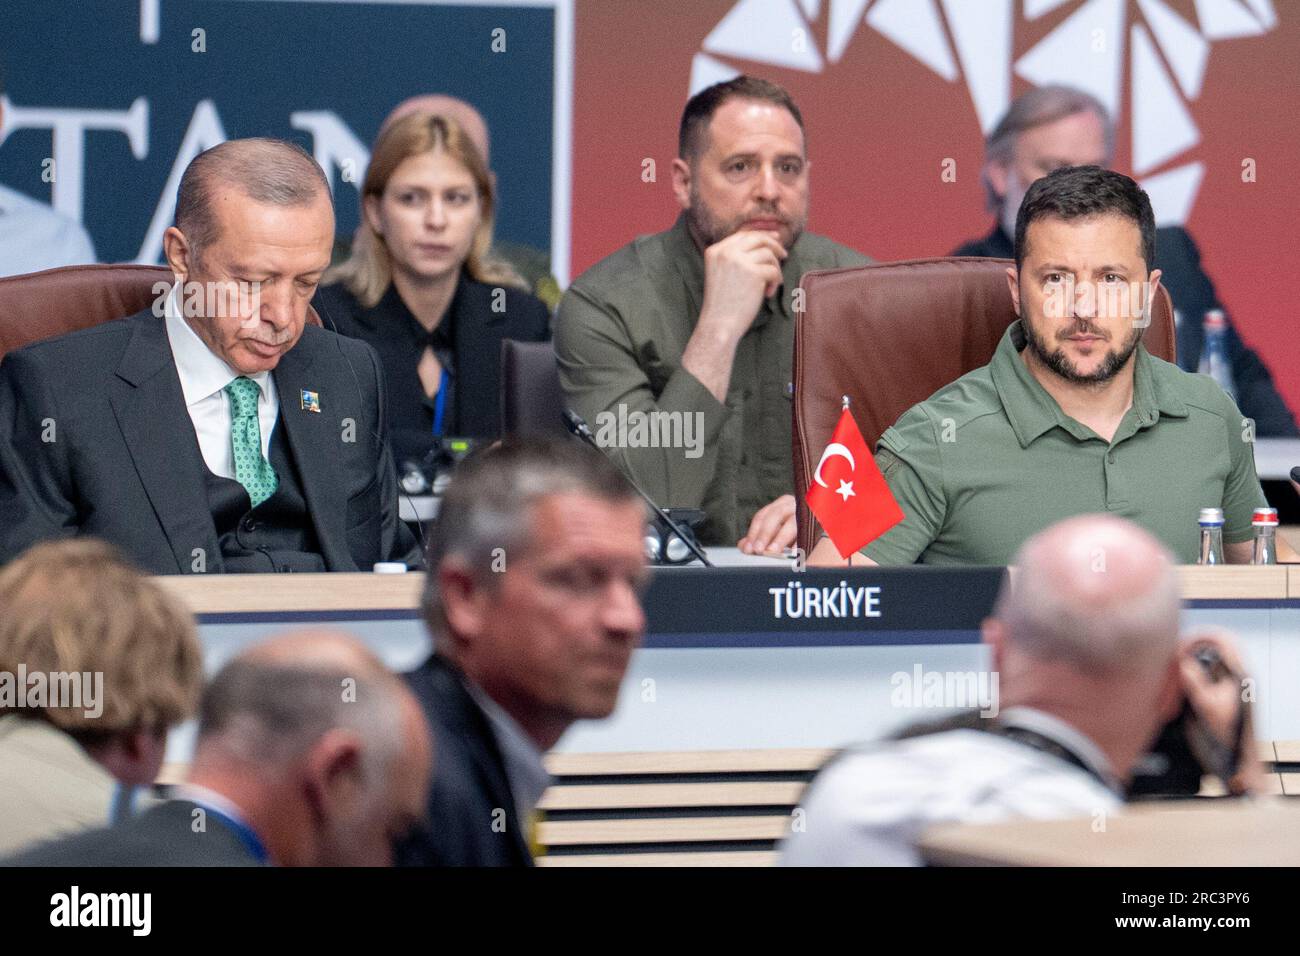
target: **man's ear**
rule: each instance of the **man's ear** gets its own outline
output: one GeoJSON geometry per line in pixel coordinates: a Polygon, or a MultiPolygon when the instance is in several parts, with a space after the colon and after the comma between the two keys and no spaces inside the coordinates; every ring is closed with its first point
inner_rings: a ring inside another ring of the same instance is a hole
{"type": "Polygon", "coordinates": [[[689,209],[691,204],[690,199],[692,171],[687,161],[679,157],[672,160],[672,184],[675,197],[682,209],[689,209]]]}
{"type": "Polygon", "coordinates": [[[981,635],[982,641],[990,650],[990,670],[999,674],[1002,670],[1003,657],[1005,652],[1005,629],[1003,624],[994,617],[984,618],[981,624],[981,635]]]}
{"type": "Polygon", "coordinates": [[[1162,726],[1175,718],[1181,710],[1184,700],[1180,670],[1180,658],[1174,654],[1163,676],[1156,698],[1156,708],[1162,726]]]}
{"type": "Polygon", "coordinates": [[[1018,270],[1015,266],[1006,268],[1006,276],[1012,300],[1014,310],[1018,317],[1021,315],[1021,309],[1019,283],[1018,270]]]}
{"type": "Polygon", "coordinates": [[[448,559],[443,562],[437,573],[443,608],[451,640],[471,640],[484,630],[490,611],[487,590],[464,564],[456,560],[448,559]]]}
{"type": "Polygon", "coordinates": [[[985,174],[989,184],[1000,200],[1004,200],[1007,194],[1008,186],[1008,166],[999,162],[991,161],[986,164],[985,174]]]}
{"type": "Polygon", "coordinates": [[[165,232],[163,238],[163,249],[165,257],[172,272],[180,282],[185,282],[194,269],[194,259],[193,250],[188,240],[177,227],[171,226],[165,232]]]}
{"type": "Polygon", "coordinates": [[[303,765],[307,798],[318,823],[322,824],[332,816],[334,807],[353,803],[358,799],[365,785],[362,769],[363,743],[358,733],[349,729],[335,727],[325,732],[305,755],[303,765]]]}

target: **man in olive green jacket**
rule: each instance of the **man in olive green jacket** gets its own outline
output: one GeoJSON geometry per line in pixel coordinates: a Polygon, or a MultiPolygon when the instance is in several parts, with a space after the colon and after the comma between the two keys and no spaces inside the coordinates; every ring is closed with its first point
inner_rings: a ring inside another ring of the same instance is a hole
{"type": "Polygon", "coordinates": [[[804,272],[866,264],[870,260],[825,238],[806,233],[809,171],[800,112],[786,91],[767,81],[744,76],[701,90],[686,105],[679,134],[679,157],[673,163],[673,188],[683,211],[671,230],[637,239],[576,278],[560,303],[553,332],[567,405],[588,420],[598,442],[663,507],[701,508],[707,516],[697,531],[703,544],[737,545],[749,553],[778,553],[795,542],[791,420],[791,387],[796,288],[804,272]]]}

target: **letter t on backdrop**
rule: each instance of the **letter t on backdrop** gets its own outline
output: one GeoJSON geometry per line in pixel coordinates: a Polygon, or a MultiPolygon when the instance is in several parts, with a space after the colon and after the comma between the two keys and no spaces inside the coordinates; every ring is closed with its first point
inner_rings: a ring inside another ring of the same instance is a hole
{"type": "Polygon", "coordinates": [[[846,397],[845,405],[830,442],[819,461],[805,500],[843,558],[847,558],[903,520],[904,514],[891,493],[848,407],[846,397]]]}

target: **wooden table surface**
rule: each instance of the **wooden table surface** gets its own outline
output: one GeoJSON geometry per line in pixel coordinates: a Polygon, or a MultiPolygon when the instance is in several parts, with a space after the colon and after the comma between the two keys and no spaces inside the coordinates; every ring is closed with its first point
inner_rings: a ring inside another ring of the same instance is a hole
{"type": "Polygon", "coordinates": [[[1284,798],[1262,798],[1252,801],[1222,800],[1191,800],[1154,804],[1138,804],[1101,821],[1087,818],[1053,821],[1019,821],[997,824],[940,826],[927,831],[919,845],[923,856],[932,864],[950,866],[1012,865],[1017,866],[1300,866],[1300,801],[1284,798]]]}

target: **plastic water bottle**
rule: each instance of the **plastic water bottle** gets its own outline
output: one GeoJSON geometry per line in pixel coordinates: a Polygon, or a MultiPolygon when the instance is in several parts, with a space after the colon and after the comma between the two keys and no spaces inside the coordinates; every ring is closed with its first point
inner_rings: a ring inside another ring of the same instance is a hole
{"type": "Polygon", "coordinates": [[[1279,516],[1276,508],[1256,508],[1253,514],[1252,524],[1254,532],[1254,543],[1251,563],[1257,565],[1273,565],[1277,564],[1276,551],[1276,532],[1279,522],[1279,516]]]}
{"type": "Polygon", "coordinates": [[[1197,563],[1201,565],[1223,565],[1225,561],[1222,536],[1224,521],[1224,514],[1222,508],[1201,508],[1198,520],[1200,531],[1200,549],[1197,563]]]}
{"type": "Polygon", "coordinates": [[[1214,309],[1206,312],[1203,319],[1204,339],[1204,346],[1198,369],[1199,373],[1208,375],[1236,402],[1237,396],[1227,352],[1227,325],[1223,310],[1214,309]]]}

